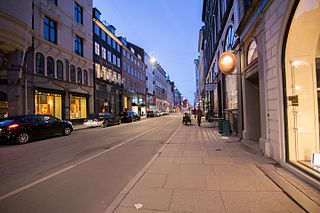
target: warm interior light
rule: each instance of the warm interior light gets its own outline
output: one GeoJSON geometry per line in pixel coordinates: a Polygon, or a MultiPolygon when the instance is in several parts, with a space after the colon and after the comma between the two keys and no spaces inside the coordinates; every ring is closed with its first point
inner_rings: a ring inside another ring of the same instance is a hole
{"type": "Polygon", "coordinates": [[[235,70],[237,59],[236,61],[236,56],[231,51],[227,51],[227,52],[222,53],[219,60],[219,67],[222,73],[223,72],[225,74],[230,74],[235,70]]]}

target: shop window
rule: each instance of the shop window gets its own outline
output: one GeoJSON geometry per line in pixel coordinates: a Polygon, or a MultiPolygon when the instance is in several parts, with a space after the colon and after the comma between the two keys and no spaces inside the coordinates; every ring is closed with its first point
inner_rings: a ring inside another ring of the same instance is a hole
{"type": "Polygon", "coordinates": [[[286,88],[284,88],[286,100],[285,107],[286,105],[287,150],[287,160],[297,166],[312,173],[320,179],[320,163],[313,161],[314,157],[320,155],[319,131],[320,111],[320,86],[318,82],[320,82],[320,65],[319,61],[320,55],[320,4],[315,5],[313,1],[303,0],[299,3],[289,26],[285,49],[285,82],[286,88]]]}
{"type": "Polygon", "coordinates": [[[89,84],[88,79],[88,74],[87,70],[84,70],[84,83],[85,85],[89,85],[88,82],[89,84]]]}
{"type": "Polygon", "coordinates": [[[253,61],[258,58],[258,55],[257,44],[255,40],[254,40],[250,43],[247,54],[247,59],[248,65],[253,61]]]}
{"type": "Polygon", "coordinates": [[[55,63],[53,58],[50,56],[48,57],[47,58],[47,76],[54,77],[54,67],[55,63]]]}
{"type": "Polygon", "coordinates": [[[64,79],[64,71],[63,62],[60,60],[58,60],[57,63],[57,78],[60,79],[64,79]]]}
{"type": "Polygon", "coordinates": [[[0,92],[0,119],[3,118],[9,117],[8,116],[8,98],[6,94],[2,92],[0,92]]]}
{"type": "Polygon", "coordinates": [[[82,119],[87,117],[87,99],[86,97],[82,97],[78,96],[70,95],[70,119],[82,119]]]}
{"type": "Polygon", "coordinates": [[[41,53],[37,53],[36,56],[36,73],[41,74],[45,75],[43,74],[45,74],[44,65],[44,55],[41,53]]]}
{"type": "Polygon", "coordinates": [[[76,82],[76,72],[75,67],[76,66],[72,65],[70,67],[70,81],[72,82],[76,82]]]}
{"type": "Polygon", "coordinates": [[[54,116],[60,119],[62,119],[62,94],[48,93],[43,92],[35,91],[35,114],[46,114],[54,116]]]}

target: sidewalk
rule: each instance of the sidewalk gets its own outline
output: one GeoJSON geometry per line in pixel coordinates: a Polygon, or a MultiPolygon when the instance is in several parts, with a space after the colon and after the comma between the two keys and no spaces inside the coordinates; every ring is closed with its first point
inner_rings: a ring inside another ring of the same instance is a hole
{"type": "Polygon", "coordinates": [[[123,190],[105,212],[127,213],[136,212],[150,213],[155,212],[265,212],[306,212],[293,201],[272,181],[262,171],[259,166],[268,166],[274,164],[275,162],[258,154],[252,154],[244,150],[236,138],[222,137],[215,130],[210,123],[205,123],[200,127],[194,125],[188,126],[181,126],[173,137],[163,146],[161,150],[146,166],[123,190]]]}

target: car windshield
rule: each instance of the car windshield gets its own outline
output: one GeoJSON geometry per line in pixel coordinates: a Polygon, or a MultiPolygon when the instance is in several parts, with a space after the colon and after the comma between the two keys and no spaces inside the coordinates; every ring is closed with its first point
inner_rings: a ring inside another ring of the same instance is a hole
{"type": "Polygon", "coordinates": [[[114,116],[110,113],[101,113],[100,112],[99,117],[104,118],[111,118],[114,116]]]}
{"type": "Polygon", "coordinates": [[[0,126],[6,126],[13,122],[15,120],[9,119],[8,120],[4,120],[0,121],[0,126]]]}

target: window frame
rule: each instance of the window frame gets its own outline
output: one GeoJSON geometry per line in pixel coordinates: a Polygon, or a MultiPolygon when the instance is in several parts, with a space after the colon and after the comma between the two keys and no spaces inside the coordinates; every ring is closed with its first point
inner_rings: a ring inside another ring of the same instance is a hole
{"type": "Polygon", "coordinates": [[[43,28],[43,35],[44,39],[52,43],[57,44],[57,22],[53,20],[47,16],[45,16],[43,20],[44,27],[43,28]],[[54,35],[51,34],[54,33],[54,35]]]}
{"type": "Polygon", "coordinates": [[[56,62],[57,72],[56,77],[59,79],[64,80],[64,66],[62,61],[61,60],[57,60],[56,62]],[[61,77],[60,75],[61,72],[61,77]]]}
{"type": "Polygon", "coordinates": [[[47,76],[52,77],[54,78],[55,76],[55,62],[52,56],[47,56],[47,64],[46,62],[47,66],[47,76]]]}
{"type": "Polygon", "coordinates": [[[83,24],[83,9],[78,2],[74,1],[74,20],[79,23],[83,24]]]}
{"type": "Polygon", "coordinates": [[[83,56],[83,38],[82,38],[76,34],[75,36],[74,43],[74,50],[77,55],[83,56]],[[79,50],[80,47],[80,52],[79,50]]]}
{"type": "Polygon", "coordinates": [[[36,73],[38,74],[45,75],[45,62],[44,55],[42,53],[38,52],[36,54],[36,73]]]}

